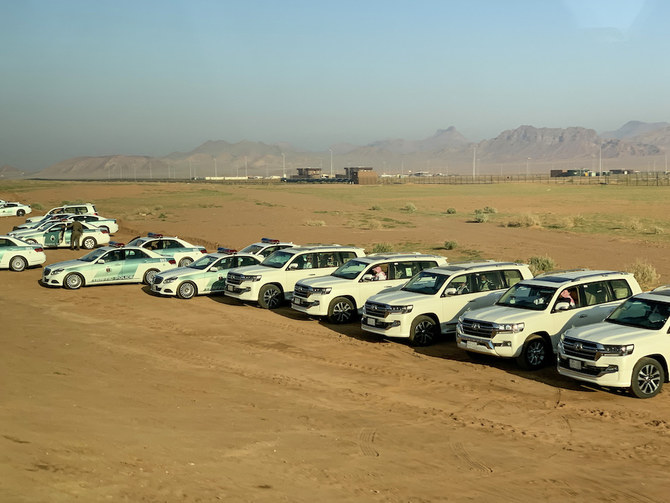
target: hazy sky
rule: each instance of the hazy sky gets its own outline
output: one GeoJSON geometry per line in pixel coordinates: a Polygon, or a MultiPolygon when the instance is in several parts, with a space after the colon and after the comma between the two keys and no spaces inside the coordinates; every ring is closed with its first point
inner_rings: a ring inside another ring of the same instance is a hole
{"type": "Polygon", "coordinates": [[[338,142],[364,144],[384,138],[422,139],[452,125],[470,140],[477,141],[526,124],[538,127],[584,126],[599,131],[617,129],[628,120],[669,121],[670,2],[663,0],[350,0],[109,0],[0,0],[0,162],[33,172],[73,156],[120,154],[165,155],[174,151],[189,151],[206,140],[285,142],[310,150],[324,150],[338,142]]]}

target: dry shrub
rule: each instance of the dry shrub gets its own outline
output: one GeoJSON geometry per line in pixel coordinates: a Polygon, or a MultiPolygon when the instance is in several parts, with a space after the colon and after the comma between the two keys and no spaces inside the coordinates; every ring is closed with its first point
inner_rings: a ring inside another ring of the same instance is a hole
{"type": "Polygon", "coordinates": [[[369,220],[367,224],[367,228],[370,230],[378,230],[382,228],[382,224],[380,221],[376,220],[369,220]]]}
{"type": "Polygon", "coordinates": [[[372,249],[372,253],[389,253],[394,251],[393,245],[389,243],[376,243],[373,247],[372,249]]]}
{"type": "Polygon", "coordinates": [[[630,230],[635,231],[642,231],[644,227],[642,223],[639,219],[635,218],[633,218],[628,221],[626,225],[630,230]]]}
{"type": "Polygon", "coordinates": [[[456,209],[452,207],[451,207],[446,210],[446,214],[456,214],[456,209]]]}
{"type": "Polygon", "coordinates": [[[662,227],[658,226],[653,226],[650,230],[651,233],[654,234],[664,234],[664,230],[662,227]]]}
{"type": "Polygon", "coordinates": [[[541,222],[540,218],[535,215],[531,214],[526,214],[515,217],[513,217],[504,222],[504,227],[541,227],[541,222]]]}
{"type": "Polygon", "coordinates": [[[305,223],[306,226],[321,227],[326,225],[325,221],[321,220],[307,220],[305,223]]]}
{"type": "Polygon", "coordinates": [[[452,250],[456,248],[458,245],[456,241],[445,241],[444,245],[444,249],[448,250],[452,250]]]}
{"type": "Polygon", "coordinates": [[[417,209],[415,204],[411,202],[409,202],[402,208],[400,208],[404,211],[408,213],[414,213],[417,209]]]}
{"type": "Polygon", "coordinates": [[[556,265],[554,260],[548,256],[534,256],[529,258],[527,262],[532,273],[535,276],[542,273],[550,271],[555,269],[556,265]]]}
{"type": "Polygon", "coordinates": [[[647,290],[658,285],[660,281],[660,275],[652,265],[647,262],[640,259],[637,259],[634,263],[626,266],[625,270],[632,273],[640,285],[643,290],[647,290]]]}

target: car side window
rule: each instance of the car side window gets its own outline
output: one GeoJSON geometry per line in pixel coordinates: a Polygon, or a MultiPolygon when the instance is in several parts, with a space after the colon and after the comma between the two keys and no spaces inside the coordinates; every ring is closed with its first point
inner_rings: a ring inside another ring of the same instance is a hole
{"type": "Polygon", "coordinates": [[[239,262],[238,266],[243,266],[254,265],[258,263],[257,261],[250,257],[237,257],[239,262]]]}
{"type": "Polygon", "coordinates": [[[447,288],[454,288],[456,291],[456,295],[464,294],[466,293],[470,293],[470,289],[468,283],[468,279],[467,275],[461,275],[454,278],[448,283],[447,288]]]}
{"type": "Polygon", "coordinates": [[[505,281],[505,285],[508,287],[514,286],[517,283],[522,280],[522,276],[519,270],[504,270],[503,274],[505,281]]]}
{"type": "Polygon", "coordinates": [[[304,253],[296,258],[294,263],[297,263],[297,270],[307,269],[311,269],[316,268],[315,262],[316,254],[314,253],[304,253]]]}
{"type": "Polygon", "coordinates": [[[11,246],[14,244],[9,241],[9,240],[4,238],[0,238],[0,247],[11,246]]]}
{"type": "Polygon", "coordinates": [[[613,301],[606,281],[598,281],[596,282],[590,283],[583,285],[584,300],[584,304],[588,306],[600,304],[613,301]]]}
{"type": "Polygon", "coordinates": [[[488,291],[497,290],[502,288],[502,279],[499,271],[485,271],[487,272],[473,273],[471,281],[473,285],[474,291],[488,291]]]}
{"type": "Polygon", "coordinates": [[[631,296],[632,292],[629,283],[624,279],[618,279],[614,280],[610,280],[609,284],[612,291],[613,299],[616,300],[622,300],[627,298],[631,296]]]}
{"type": "Polygon", "coordinates": [[[336,264],[337,267],[345,263],[351,259],[356,258],[356,254],[352,251],[345,251],[341,252],[336,253],[338,254],[334,254],[336,258],[337,257],[339,256],[339,260],[336,264]]]}
{"type": "Polygon", "coordinates": [[[271,246],[264,249],[260,252],[260,254],[262,257],[266,257],[279,249],[277,246],[271,246]]]}

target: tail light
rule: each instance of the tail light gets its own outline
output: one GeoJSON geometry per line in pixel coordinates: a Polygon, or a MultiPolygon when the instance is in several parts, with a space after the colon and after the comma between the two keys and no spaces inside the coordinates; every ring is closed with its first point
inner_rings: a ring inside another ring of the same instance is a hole
{"type": "Polygon", "coordinates": [[[169,258],[168,263],[172,265],[176,265],[176,260],[174,259],[170,259],[169,258]]]}
{"type": "Polygon", "coordinates": [[[109,231],[106,229],[100,229],[103,234],[109,234],[109,231]]]}
{"type": "Polygon", "coordinates": [[[33,249],[35,250],[33,251],[38,252],[42,252],[44,251],[42,247],[38,247],[33,249]]]}
{"type": "Polygon", "coordinates": [[[203,249],[200,250],[202,254],[207,254],[207,250],[203,248],[203,249]]]}

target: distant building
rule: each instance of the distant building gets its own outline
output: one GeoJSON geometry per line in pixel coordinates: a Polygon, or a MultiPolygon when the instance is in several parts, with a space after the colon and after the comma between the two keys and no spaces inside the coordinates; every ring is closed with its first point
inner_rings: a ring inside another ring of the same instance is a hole
{"type": "Polygon", "coordinates": [[[322,178],[322,169],[314,167],[307,167],[305,168],[297,168],[297,174],[296,178],[305,179],[318,179],[322,178]]]}
{"type": "Polygon", "coordinates": [[[351,183],[358,184],[365,184],[365,185],[378,183],[378,176],[376,172],[374,172],[373,168],[368,166],[356,166],[352,167],[345,167],[345,177],[350,180],[351,183]]]}

